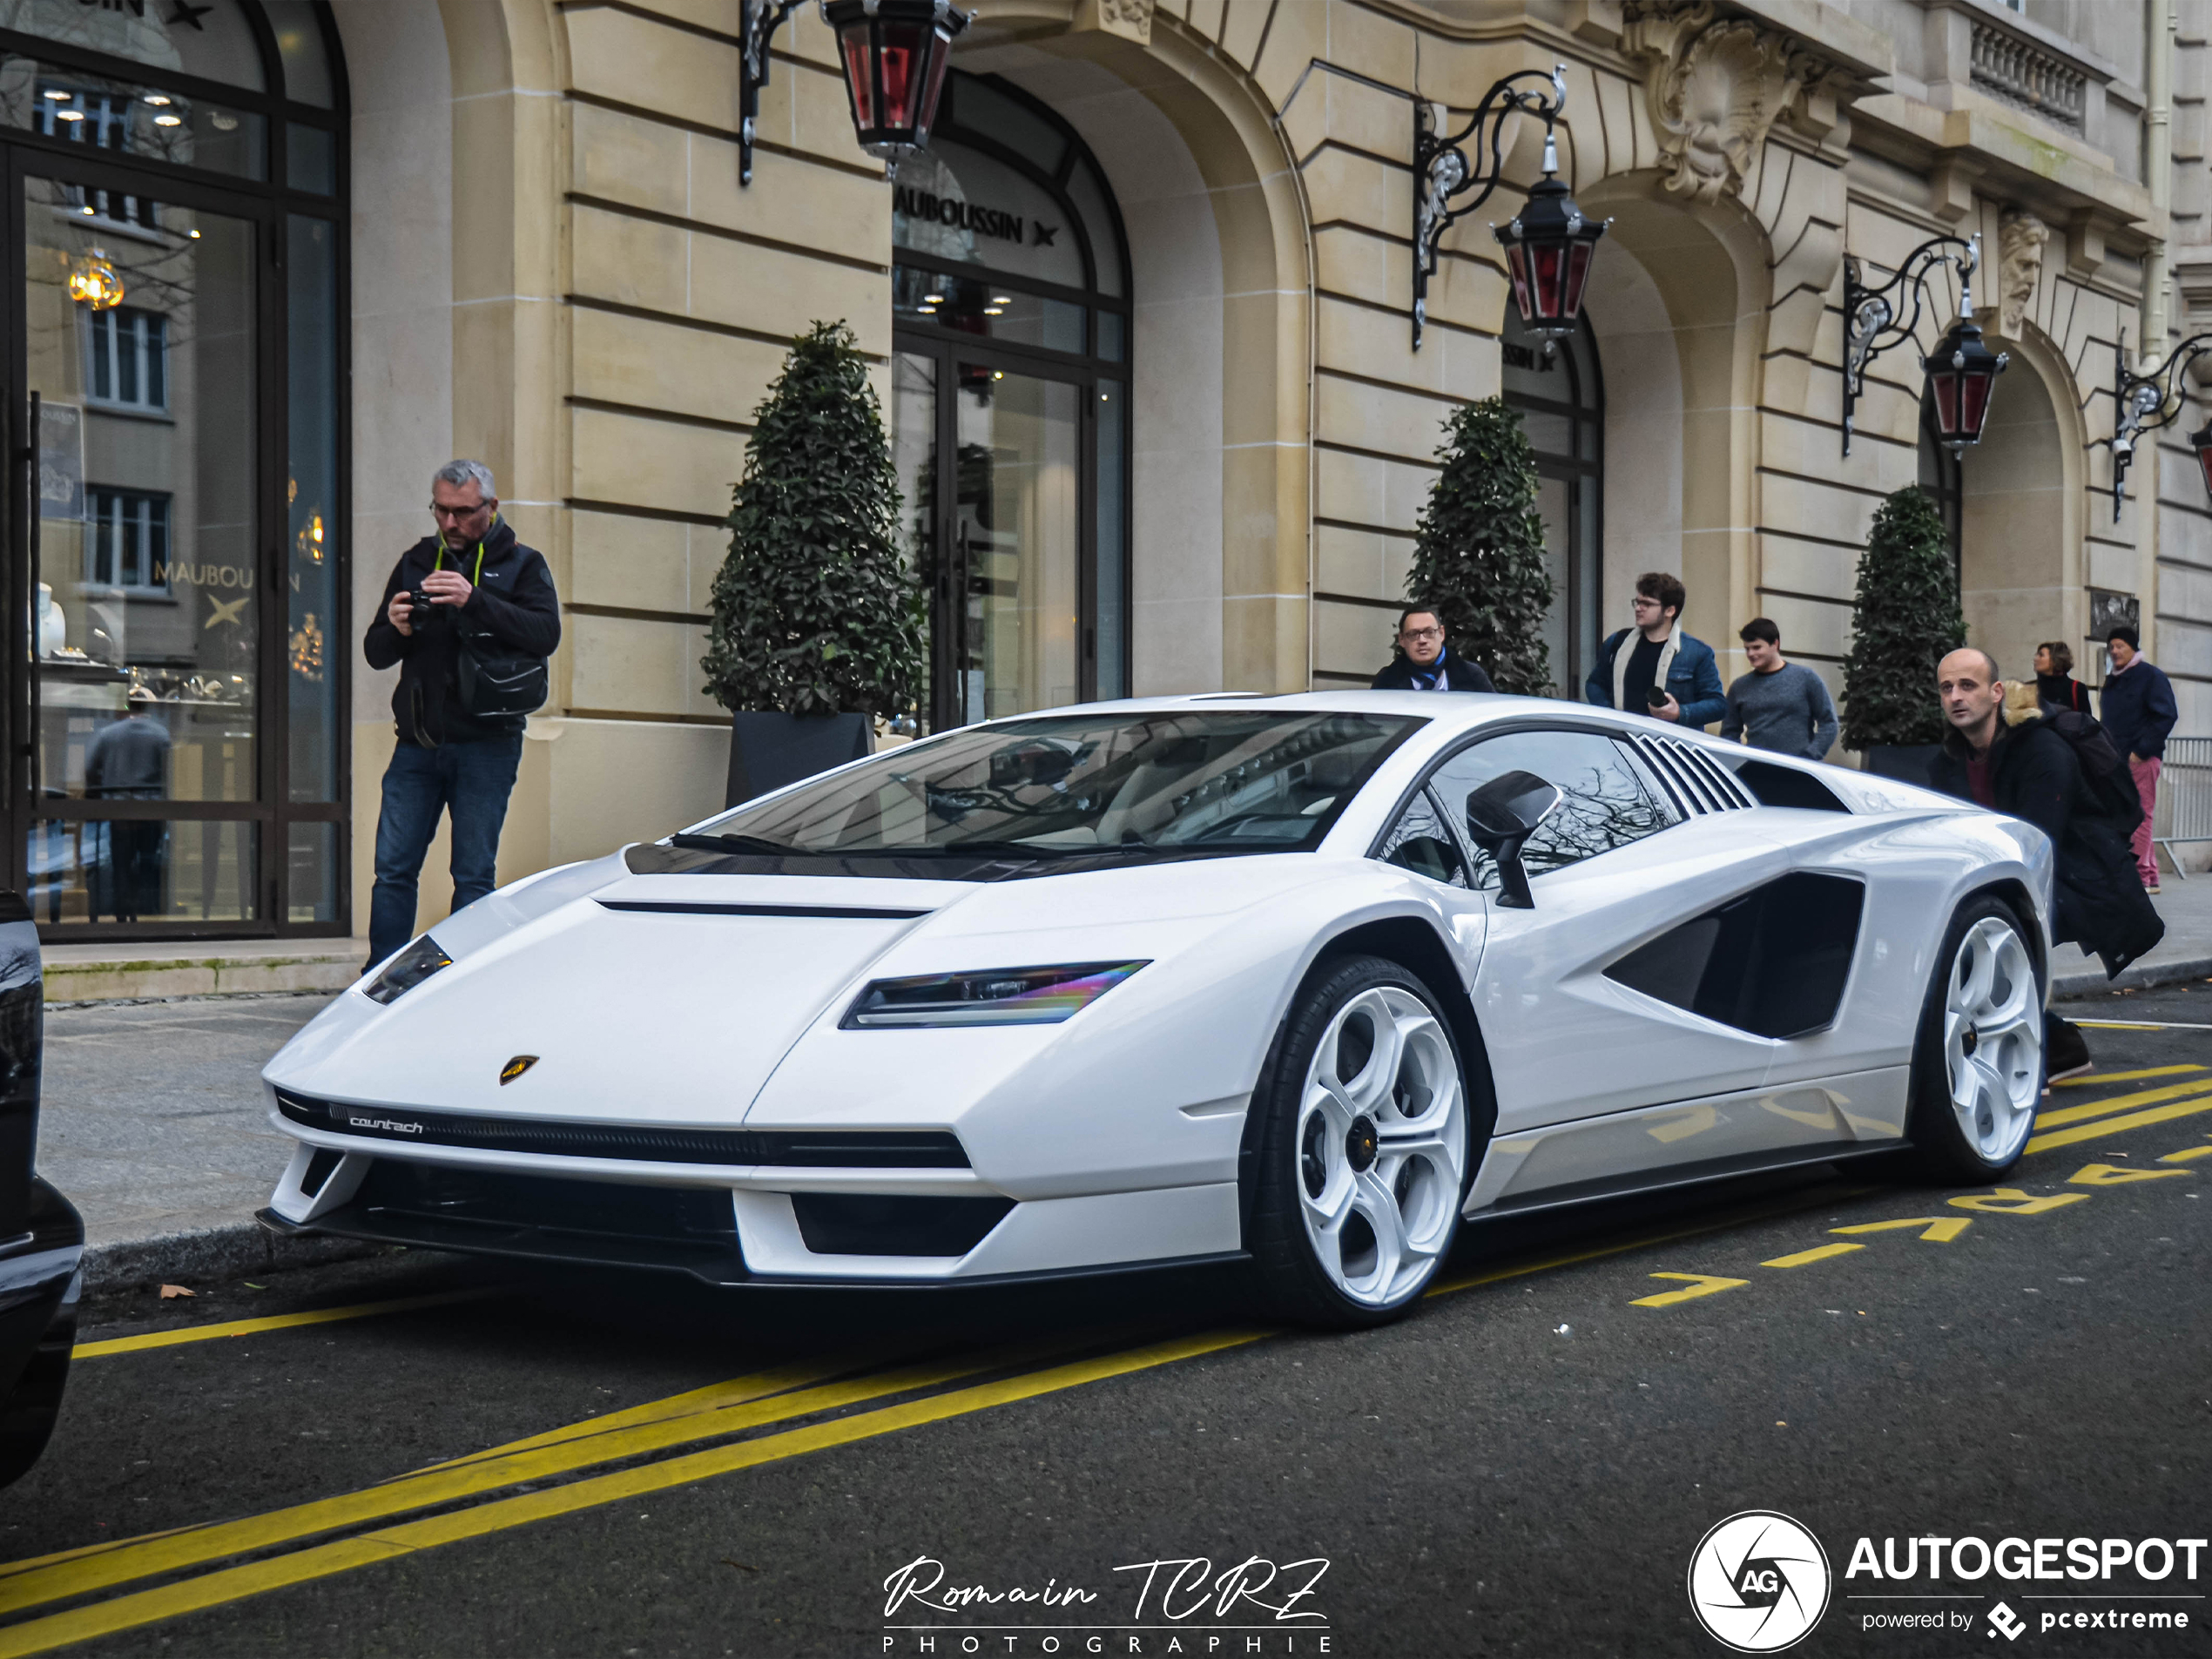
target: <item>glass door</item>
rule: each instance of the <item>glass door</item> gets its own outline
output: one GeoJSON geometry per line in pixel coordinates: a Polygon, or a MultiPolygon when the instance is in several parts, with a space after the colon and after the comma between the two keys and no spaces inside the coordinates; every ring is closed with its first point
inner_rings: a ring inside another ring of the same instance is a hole
{"type": "Polygon", "coordinates": [[[1080,393],[1077,386],[964,361],[958,365],[954,418],[957,462],[951,537],[949,612],[944,624],[954,660],[959,725],[1081,700],[1077,630],[1080,610],[1080,393]]]}
{"type": "Polygon", "coordinates": [[[40,924],[247,926],[266,920],[262,876],[269,763],[261,738],[266,667],[257,503],[260,490],[262,239],[252,219],[33,172],[18,172],[20,492],[10,574],[24,632],[10,705],[29,730],[12,806],[27,897],[40,924]]]}

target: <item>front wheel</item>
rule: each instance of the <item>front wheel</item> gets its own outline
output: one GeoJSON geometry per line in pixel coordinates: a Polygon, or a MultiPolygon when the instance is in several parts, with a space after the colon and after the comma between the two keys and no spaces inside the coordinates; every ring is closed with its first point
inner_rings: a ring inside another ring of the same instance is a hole
{"type": "Polygon", "coordinates": [[[2044,1027],[2041,988],[2021,923],[2008,906],[1986,897],[1962,906],[1946,931],[1934,980],[1927,995],[1912,1064],[1910,1127],[1912,1172],[1942,1182],[1986,1183],[2017,1162],[2031,1133],[2043,1085],[2044,1027]]]}
{"type": "Polygon", "coordinates": [[[1469,1113],[1459,1054],[1449,1024],[1420,978],[1392,961],[1359,955],[1325,967],[1303,990],[1285,1027],[1269,1089],[1252,1105],[1260,1114],[1251,1248],[1268,1300],[1278,1313],[1298,1322],[1343,1328],[1379,1325],[1404,1313],[1436,1274],[1456,1235],[1469,1168],[1469,1113]]]}

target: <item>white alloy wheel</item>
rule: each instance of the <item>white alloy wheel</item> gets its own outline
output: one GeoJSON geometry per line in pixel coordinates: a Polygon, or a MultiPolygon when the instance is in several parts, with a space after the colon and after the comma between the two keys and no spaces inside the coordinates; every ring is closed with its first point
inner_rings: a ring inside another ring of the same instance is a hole
{"type": "Polygon", "coordinates": [[[2037,978],[2019,932],[1997,917],[1984,916],[1971,925],[1959,942],[1946,982],[1942,1019],[1943,1054],[1951,1105],[1965,1143],[1993,1166],[2007,1164],[2017,1156],[2033,1125],[2041,1088],[2043,1026],[2037,978]]]}
{"type": "Polygon", "coordinates": [[[1453,1043],[1427,1004],[1405,989],[1384,984],[1360,991],[1337,1011],[1317,1045],[1301,1096],[1294,1143],[1298,1204],[1316,1263],[1345,1298],[1365,1307],[1385,1308],[1412,1296],[1432,1274],[1453,1237],[1467,1158],[1467,1110],[1453,1043]]]}

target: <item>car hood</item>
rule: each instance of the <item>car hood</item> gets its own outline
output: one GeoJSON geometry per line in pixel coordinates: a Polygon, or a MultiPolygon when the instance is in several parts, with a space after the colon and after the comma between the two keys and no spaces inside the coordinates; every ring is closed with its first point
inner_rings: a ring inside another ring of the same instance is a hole
{"type": "Polygon", "coordinates": [[[263,1071],[269,1085],[326,1100],[473,1113],[677,1124],[738,1123],[792,1046],[811,1028],[833,1020],[869,977],[1173,954],[1221,927],[1225,918],[1323,876],[1327,864],[1309,855],[1283,854],[1047,877],[1003,887],[937,881],[757,875],[631,875],[617,857],[553,872],[481,900],[431,931],[453,963],[384,1007],[353,988],[315,1019],[263,1071]],[[509,1084],[500,1080],[512,1059],[538,1060],[509,1084]]]}

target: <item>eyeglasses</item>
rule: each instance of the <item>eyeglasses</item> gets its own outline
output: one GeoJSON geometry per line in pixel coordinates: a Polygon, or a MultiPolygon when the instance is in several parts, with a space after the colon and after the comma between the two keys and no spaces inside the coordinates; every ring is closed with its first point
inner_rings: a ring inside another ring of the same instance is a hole
{"type": "Polygon", "coordinates": [[[448,519],[460,522],[488,509],[493,504],[488,502],[480,502],[477,505],[470,507],[448,507],[434,502],[430,503],[428,509],[435,518],[442,521],[448,519]]]}
{"type": "Polygon", "coordinates": [[[1441,638],[1444,631],[1440,626],[1429,628],[1401,631],[1398,637],[1402,639],[1411,641],[1441,638]]]}

